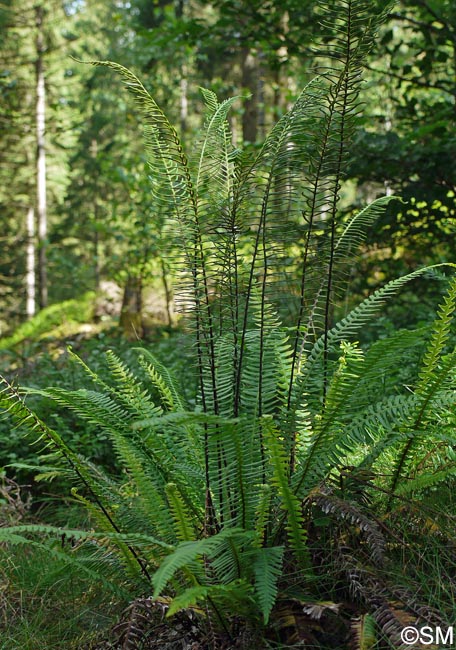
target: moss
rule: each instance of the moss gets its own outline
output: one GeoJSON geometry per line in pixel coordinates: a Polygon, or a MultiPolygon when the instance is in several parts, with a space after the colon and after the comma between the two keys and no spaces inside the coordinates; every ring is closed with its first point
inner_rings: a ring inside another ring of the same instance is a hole
{"type": "Polygon", "coordinates": [[[79,298],[69,300],[46,307],[37,314],[30,320],[24,323],[15,330],[13,334],[0,340],[0,350],[5,349],[12,348],[27,339],[36,340],[49,336],[54,336],[57,329],[60,336],[67,331],[74,332],[74,324],[89,323],[93,318],[95,292],[87,292],[79,298]]]}

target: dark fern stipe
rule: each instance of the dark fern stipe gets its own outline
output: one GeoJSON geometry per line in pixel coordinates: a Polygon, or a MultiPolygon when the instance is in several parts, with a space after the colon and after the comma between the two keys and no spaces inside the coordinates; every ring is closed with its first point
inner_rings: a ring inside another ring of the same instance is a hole
{"type": "Polygon", "coordinates": [[[304,89],[292,108],[278,121],[259,150],[245,153],[234,148],[226,116],[236,98],[220,102],[211,90],[201,90],[207,114],[199,139],[187,155],[172,124],[136,76],[117,62],[91,62],[114,70],[134,97],[143,122],[150,173],[151,201],[167,218],[183,253],[173,261],[176,294],[194,336],[194,358],[198,376],[197,394],[191,405],[166,367],[148,349],[136,349],[139,371],[134,371],[111,351],[105,356],[111,380],[102,379],[73,354],[74,362],[83,365],[92,387],[69,390],[51,388],[35,392],[74,412],[111,440],[123,478],[114,478],[70,448],[62,437],[28,410],[25,394],[3,379],[0,403],[34,438],[52,448],[74,480],[73,496],[88,508],[92,529],[66,531],[77,543],[74,551],[48,544],[63,532],[50,526],[18,526],[0,529],[0,543],[39,545],[117,593],[129,594],[131,605],[116,629],[119,648],[144,648],[157,607],[169,617],[191,613],[192,625],[204,628],[205,647],[238,647],[236,639],[245,639],[245,647],[330,647],[375,648],[379,642],[400,648],[400,626],[439,620],[436,612],[416,595],[414,556],[403,570],[396,570],[407,541],[400,529],[408,526],[408,535],[419,540],[419,530],[432,517],[436,544],[445,544],[453,534],[446,511],[431,505],[455,483],[455,351],[450,349],[456,294],[451,264],[419,269],[386,284],[334,324],[332,304],[343,289],[345,271],[370,228],[393,197],[380,197],[347,221],[338,211],[339,193],[358,112],[362,64],[387,10],[375,14],[375,3],[355,0],[328,3],[326,20],[337,26],[338,39],[331,46],[328,66],[304,89]],[[443,277],[448,286],[431,331],[399,331],[363,350],[355,339],[394,294],[411,281],[427,275],[443,277]],[[414,383],[385,393],[382,378],[424,338],[427,342],[414,383]],[[293,319],[281,312],[286,291],[293,319]],[[298,262],[289,269],[290,251],[298,249],[298,262]]]}

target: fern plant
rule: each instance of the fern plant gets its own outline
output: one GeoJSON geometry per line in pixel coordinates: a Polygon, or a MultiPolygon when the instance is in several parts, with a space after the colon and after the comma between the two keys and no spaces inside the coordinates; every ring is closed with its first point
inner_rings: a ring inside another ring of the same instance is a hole
{"type": "MultiPolygon", "coordinates": [[[[187,156],[172,125],[136,76],[120,64],[94,61],[117,72],[135,99],[143,118],[153,200],[173,225],[182,254],[174,261],[176,288],[194,335],[194,354],[197,383],[196,406],[187,403],[171,373],[147,349],[137,349],[137,369],[128,368],[113,352],[106,353],[111,381],[104,381],[73,354],[74,360],[83,366],[93,387],[70,391],[54,388],[36,392],[69,409],[110,437],[124,478],[114,478],[70,448],[61,437],[28,409],[24,396],[4,379],[0,403],[37,438],[53,448],[75,480],[73,496],[87,506],[95,531],[69,531],[90,556],[51,547],[69,563],[80,563],[93,577],[100,576],[115,590],[128,585],[136,595],[168,596],[168,614],[189,608],[204,612],[213,626],[232,636],[237,614],[259,627],[267,625],[278,603],[293,598],[308,604],[319,592],[322,547],[329,552],[335,575],[344,577],[348,593],[364,602],[360,620],[352,622],[355,641],[362,648],[373,638],[373,619],[395,640],[399,626],[391,623],[394,589],[379,578],[388,566],[388,537],[370,507],[389,515],[398,504],[450,480],[456,471],[451,434],[441,425],[454,409],[454,353],[446,348],[454,311],[456,286],[453,280],[439,311],[415,385],[387,396],[378,388],[398,357],[421,340],[424,332],[401,332],[363,351],[356,342],[357,333],[377,314],[383,303],[408,282],[432,271],[424,268],[387,283],[337,323],[333,323],[333,304],[344,283],[344,269],[366,232],[393,197],[380,197],[346,222],[338,212],[339,193],[357,112],[361,67],[383,16],[362,0],[342,0],[336,16],[328,8],[328,19],[338,26],[331,67],[307,85],[292,108],[275,125],[259,152],[239,152],[233,145],[226,117],[235,99],[220,102],[212,91],[202,90],[207,115],[200,138],[187,156]],[[285,320],[279,309],[286,290],[294,320],[285,320]],[[429,457],[429,441],[440,449],[438,458],[429,457]]],[[[34,536],[61,534],[50,527],[13,527],[0,530],[0,542],[41,544],[34,536]]]]}

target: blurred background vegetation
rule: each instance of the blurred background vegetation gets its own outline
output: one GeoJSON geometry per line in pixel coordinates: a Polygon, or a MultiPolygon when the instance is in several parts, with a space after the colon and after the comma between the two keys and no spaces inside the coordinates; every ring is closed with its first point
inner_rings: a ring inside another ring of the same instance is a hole
{"type": "MultiPolygon", "coordinates": [[[[172,294],[167,265],[166,220],[153,209],[135,107],[108,70],[86,66],[74,60],[108,59],[120,62],[138,74],[178,130],[184,143],[192,141],[203,111],[199,86],[212,88],[221,99],[240,94],[230,119],[237,143],[255,147],[320,65],[322,51],[331,47],[331,27],[321,25],[318,4],[315,0],[248,1],[145,0],[117,1],[8,0],[0,6],[1,114],[0,145],[0,336],[10,336],[17,326],[48,305],[83,297],[87,291],[104,292],[105,301],[98,305],[97,319],[119,316],[124,332],[143,336],[153,322],[172,324],[172,294]]],[[[384,192],[399,194],[406,203],[393,202],[371,236],[351,277],[347,300],[357,299],[389,278],[427,263],[449,260],[453,252],[455,203],[456,8],[451,0],[399,0],[367,62],[362,94],[363,110],[343,191],[343,209],[348,213],[384,192]]],[[[426,295],[416,300],[417,316],[426,305],[426,295]]],[[[406,322],[410,312],[394,315],[406,322]]]]}

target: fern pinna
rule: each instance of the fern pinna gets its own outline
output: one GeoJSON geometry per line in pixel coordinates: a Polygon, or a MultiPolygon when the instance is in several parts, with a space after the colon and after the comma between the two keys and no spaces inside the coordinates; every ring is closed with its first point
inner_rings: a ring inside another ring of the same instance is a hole
{"type": "MultiPolygon", "coordinates": [[[[0,401],[15,419],[57,452],[77,480],[74,496],[88,507],[96,531],[77,534],[97,551],[96,571],[115,586],[118,572],[123,572],[139,592],[170,593],[169,614],[202,604],[228,634],[233,612],[259,625],[269,622],[279,593],[305,601],[314,593],[322,546],[327,545],[336,576],[345,575],[348,590],[372,612],[352,621],[354,640],[360,647],[374,637],[373,619],[388,632],[388,583],[371,577],[386,568],[387,532],[368,511],[373,502],[377,513],[390,513],[407,498],[449,481],[456,470],[451,433],[439,425],[454,409],[454,353],[447,349],[455,302],[454,281],[438,313],[415,385],[386,395],[381,389],[382,379],[401,355],[422,342],[423,332],[400,332],[365,351],[355,342],[358,333],[377,313],[386,300],[410,281],[432,272],[423,268],[386,284],[337,323],[332,322],[332,303],[344,281],[344,269],[370,227],[394,197],[380,197],[346,221],[338,211],[339,193],[358,107],[361,66],[385,12],[375,13],[372,4],[357,0],[341,0],[336,16],[329,8],[327,19],[336,24],[338,37],[331,45],[331,65],[307,85],[291,109],[277,122],[259,151],[240,152],[234,147],[226,118],[235,98],[220,102],[212,91],[202,90],[207,115],[199,140],[188,157],[173,126],[136,76],[117,62],[92,62],[118,72],[141,112],[150,169],[151,199],[175,231],[179,253],[170,262],[176,274],[175,291],[194,334],[194,356],[198,382],[196,406],[188,404],[170,371],[148,350],[138,348],[136,370],[129,369],[112,351],[106,355],[111,381],[103,380],[80,360],[93,387],[73,391],[51,388],[36,392],[71,410],[109,437],[125,478],[116,478],[82,458],[29,410],[25,401],[5,379],[0,401]],[[427,455],[429,440],[441,450],[437,460],[427,455]],[[288,316],[282,314],[283,295],[288,299],[288,316]],[[356,571],[357,556],[367,567],[356,571]],[[354,546],[347,552],[346,539],[354,546]]],[[[55,534],[53,528],[20,528],[0,530],[0,540],[24,544],[34,533],[55,534]]]]}

